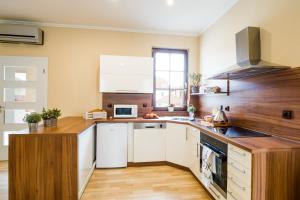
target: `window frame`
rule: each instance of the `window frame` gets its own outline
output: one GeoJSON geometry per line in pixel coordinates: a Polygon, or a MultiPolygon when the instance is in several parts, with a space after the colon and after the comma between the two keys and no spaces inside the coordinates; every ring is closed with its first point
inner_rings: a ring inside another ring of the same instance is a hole
{"type": "MultiPolygon", "coordinates": [[[[156,107],[156,69],[155,54],[159,52],[160,53],[181,53],[183,54],[185,59],[184,68],[184,100],[183,102],[184,106],[182,107],[175,107],[174,110],[177,111],[186,111],[187,109],[188,86],[188,56],[189,54],[187,49],[179,49],[161,48],[152,48],[153,66],[153,97],[152,102],[153,110],[156,111],[167,111],[168,109],[168,107],[156,107]]],[[[177,90],[175,89],[171,89],[169,85],[169,103],[170,101],[170,95],[172,90],[177,90]]],[[[170,69],[169,72],[172,72],[170,69]]]]}

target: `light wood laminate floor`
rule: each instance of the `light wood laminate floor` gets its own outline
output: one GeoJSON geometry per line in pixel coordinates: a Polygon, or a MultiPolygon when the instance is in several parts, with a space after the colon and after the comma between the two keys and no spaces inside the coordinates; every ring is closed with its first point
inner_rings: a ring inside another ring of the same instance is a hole
{"type": "MultiPolygon", "coordinates": [[[[93,174],[83,195],[81,200],[211,200],[207,193],[191,174],[191,173],[183,170],[168,166],[151,166],[149,167],[131,167],[120,169],[106,169],[102,170],[96,169],[93,174]]],[[[8,178],[7,171],[7,162],[0,162],[0,199],[4,200],[8,199],[8,186],[7,182],[8,178]]]]}

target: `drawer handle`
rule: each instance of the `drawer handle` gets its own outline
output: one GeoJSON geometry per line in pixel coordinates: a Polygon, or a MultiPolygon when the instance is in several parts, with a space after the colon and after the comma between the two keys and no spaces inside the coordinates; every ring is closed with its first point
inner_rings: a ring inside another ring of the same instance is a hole
{"type": "Polygon", "coordinates": [[[228,192],[230,195],[231,196],[236,200],[238,200],[233,194],[233,192],[229,191],[228,192]]]}
{"type": "Polygon", "coordinates": [[[230,165],[237,170],[244,174],[246,174],[246,171],[241,169],[236,166],[235,166],[233,162],[230,162],[230,165]]]}
{"type": "Polygon", "coordinates": [[[246,188],[240,185],[238,185],[240,184],[236,182],[233,178],[234,177],[229,177],[229,178],[232,182],[233,183],[237,186],[242,190],[245,191],[246,189],[246,188]]]}
{"type": "Polygon", "coordinates": [[[216,195],[218,199],[220,199],[220,195],[217,194],[214,190],[209,187],[208,187],[211,192],[214,193],[215,197],[216,195]]]}
{"type": "Polygon", "coordinates": [[[231,146],[230,150],[237,154],[242,156],[245,157],[246,155],[246,153],[245,152],[241,153],[237,151],[233,148],[231,146]]]}

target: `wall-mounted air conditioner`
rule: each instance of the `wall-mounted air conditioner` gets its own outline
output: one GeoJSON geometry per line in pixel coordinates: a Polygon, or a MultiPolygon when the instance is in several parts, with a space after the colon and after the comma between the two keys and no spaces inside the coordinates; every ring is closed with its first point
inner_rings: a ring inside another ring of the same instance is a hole
{"type": "Polygon", "coordinates": [[[43,43],[43,32],[40,28],[32,26],[21,25],[13,24],[0,24],[0,42],[9,43],[25,43],[29,44],[42,45],[43,43]]]}

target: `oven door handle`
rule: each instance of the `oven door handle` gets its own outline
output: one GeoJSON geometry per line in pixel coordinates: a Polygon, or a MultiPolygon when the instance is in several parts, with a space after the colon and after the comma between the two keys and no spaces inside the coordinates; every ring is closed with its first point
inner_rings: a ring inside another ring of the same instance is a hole
{"type": "Polygon", "coordinates": [[[215,151],[209,146],[206,144],[204,144],[200,143],[200,146],[204,147],[204,146],[208,148],[212,151],[213,155],[214,153],[216,157],[217,155],[218,158],[222,158],[226,156],[215,151]]]}

